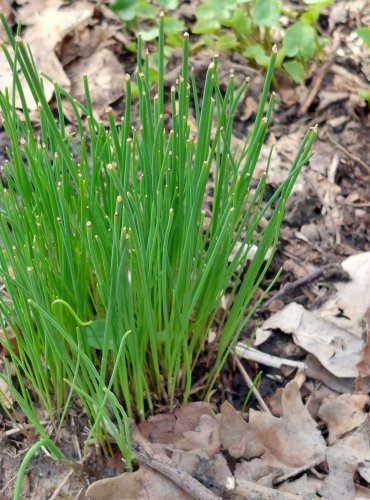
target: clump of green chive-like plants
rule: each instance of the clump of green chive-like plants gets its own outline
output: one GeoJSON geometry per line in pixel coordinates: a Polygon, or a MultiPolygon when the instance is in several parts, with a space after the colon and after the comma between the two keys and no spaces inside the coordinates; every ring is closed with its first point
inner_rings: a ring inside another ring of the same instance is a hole
{"type": "Polygon", "coordinates": [[[232,73],[225,91],[219,86],[216,60],[209,64],[202,95],[198,93],[195,77],[188,69],[188,35],[184,35],[182,71],[168,96],[165,120],[164,56],[164,22],[160,20],[158,61],[159,73],[155,96],[148,84],[148,60],[142,58],[139,38],[136,78],[140,126],[132,127],[131,78],[127,76],[125,84],[125,108],[118,124],[111,109],[106,109],[107,126],[95,119],[85,78],[85,101],[77,104],[65,90],[54,82],[57,110],[54,114],[44,94],[44,80],[39,77],[30,52],[20,37],[14,37],[2,17],[10,45],[1,44],[14,75],[13,88],[0,90],[1,119],[11,144],[3,171],[6,187],[0,190],[0,274],[5,287],[0,298],[1,320],[4,332],[11,330],[17,342],[5,338],[7,373],[3,375],[18,405],[44,438],[49,437],[38,419],[40,404],[58,432],[71,404],[81,404],[90,424],[90,437],[107,444],[113,439],[130,461],[128,418],[153,412],[157,401],[173,404],[190,398],[193,370],[206,347],[208,334],[227,288],[229,299],[218,329],[218,348],[205,384],[205,394],[211,390],[228,355],[259,301],[251,302],[270,265],[278,237],[286,202],[302,166],[307,162],[316,133],[314,129],[307,132],[286,179],[268,200],[265,189],[271,154],[262,177],[251,183],[274,105],[274,95],[268,96],[276,54],[272,55],[253,128],[246,133],[244,147],[237,152],[232,145],[233,122],[238,102],[247,89],[247,81],[236,89],[232,73]],[[40,129],[36,133],[27,109],[22,74],[38,106],[40,129]],[[76,136],[68,132],[62,103],[65,98],[75,111],[76,136]],[[212,176],[214,193],[211,207],[205,203],[207,185],[212,176]],[[196,132],[191,131],[188,118],[191,109],[196,119],[196,132]],[[22,115],[14,108],[16,94],[22,104],[22,115]],[[257,249],[250,261],[252,246],[257,249]]]}

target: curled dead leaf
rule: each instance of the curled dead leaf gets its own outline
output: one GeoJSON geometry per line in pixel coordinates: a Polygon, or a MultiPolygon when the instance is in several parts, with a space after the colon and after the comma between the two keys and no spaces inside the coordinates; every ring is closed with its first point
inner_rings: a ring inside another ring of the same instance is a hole
{"type": "Polygon", "coordinates": [[[342,436],[363,424],[368,416],[368,413],[366,409],[370,404],[370,400],[369,396],[359,395],[344,394],[334,398],[332,398],[322,404],[318,412],[318,416],[327,424],[329,432],[328,443],[332,444],[338,440],[342,436]]]}
{"type": "Polygon", "coordinates": [[[86,492],[85,497],[91,500],[159,500],[172,500],[175,498],[178,500],[191,500],[190,496],[168,479],[144,466],[132,473],[124,473],[116,477],[104,479],[95,482],[90,486],[86,492]]]}

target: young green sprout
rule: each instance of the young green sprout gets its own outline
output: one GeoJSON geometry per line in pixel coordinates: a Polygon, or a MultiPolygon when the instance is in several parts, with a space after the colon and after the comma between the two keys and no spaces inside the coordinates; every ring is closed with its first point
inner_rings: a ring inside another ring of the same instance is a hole
{"type": "Polygon", "coordinates": [[[2,121],[11,144],[3,174],[8,187],[0,192],[0,272],[6,291],[0,298],[1,323],[12,328],[17,347],[8,337],[1,341],[8,353],[6,381],[18,405],[44,438],[49,437],[38,418],[37,406],[43,406],[57,433],[76,398],[87,416],[92,438],[108,447],[113,437],[130,465],[131,461],[128,417],[143,417],[161,400],[170,406],[189,400],[193,381],[193,370],[207,346],[208,333],[220,308],[221,301],[228,289],[227,307],[217,326],[217,350],[208,373],[204,397],[211,390],[233,346],[260,301],[252,300],[269,268],[277,242],[287,200],[302,166],[308,161],[317,130],[311,129],[305,136],[284,182],[267,201],[265,196],[266,178],[271,158],[267,162],[265,173],[251,185],[275,100],[268,96],[276,55],[273,50],[254,124],[246,135],[243,150],[236,152],[231,141],[237,105],[247,89],[248,79],[237,89],[232,73],[226,89],[220,87],[216,60],[209,65],[202,94],[198,92],[195,74],[188,69],[188,34],[184,36],[181,74],[166,96],[164,82],[164,18],[160,18],[157,95],[152,98],[147,61],[143,61],[139,37],[137,73],[139,127],[133,128],[131,76],[126,76],[124,117],[117,123],[111,108],[106,109],[107,127],[95,119],[86,77],[84,103],[77,103],[66,90],[54,82],[56,114],[49,105],[32,56],[20,37],[14,38],[2,15],[2,19],[10,43],[1,45],[14,76],[13,89],[0,89],[2,121]],[[27,109],[21,72],[38,107],[40,127],[38,140],[27,109]],[[76,136],[68,135],[62,101],[67,99],[75,114],[76,136]],[[207,188],[212,177],[214,194],[211,207],[207,202],[207,188]],[[15,93],[22,104],[22,117],[15,108],[15,93]],[[195,115],[196,131],[191,127],[189,117],[195,115]]]}

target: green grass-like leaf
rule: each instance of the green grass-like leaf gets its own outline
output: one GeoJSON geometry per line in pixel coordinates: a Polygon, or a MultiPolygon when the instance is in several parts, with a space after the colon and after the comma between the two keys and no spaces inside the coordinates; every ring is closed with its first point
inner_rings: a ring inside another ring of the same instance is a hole
{"type": "Polygon", "coordinates": [[[107,126],[95,119],[86,77],[84,103],[75,103],[70,94],[54,82],[58,113],[52,111],[44,94],[43,82],[22,39],[14,38],[2,15],[10,45],[1,44],[14,75],[14,89],[23,104],[23,116],[19,115],[8,89],[0,89],[2,121],[11,144],[3,174],[8,186],[0,191],[0,273],[7,295],[0,296],[1,323],[11,325],[16,337],[17,350],[6,338],[3,342],[14,364],[16,384],[9,369],[6,379],[19,405],[42,435],[44,429],[37,420],[34,404],[36,397],[59,431],[73,397],[78,397],[90,421],[90,435],[107,446],[112,435],[130,465],[131,461],[127,415],[144,417],[158,399],[172,405],[179,399],[186,401],[190,394],[193,369],[205,349],[208,332],[217,314],[225,291],[229,289],[227,308],[218,326],[219,339],[218,350],[209,372],[206,388],[209,392],[232,348],[258,303],[251,302],[270,265],[277,242],[286,202],[300,170],[309,158],[316,131],[308,131],[285,180],[268,201],[265,194],[268,167],[252,190],[252,181],[274,104],[274,96],[268,97],[276,55],[271,56],[254,125],[246,135],[242,151],[235,151],[232,144],[233,121],[239,100],[247,89],[247,81],[237,90],[232,72],[226,90],[220,88],[216,60],[209,65],[202,94],[198,93],[195,77],[188,69],[188,35],[184,35],[182,72],[170,93],[170,130],[165,115],[164,60],[164,17],[160,17],[157,86],[154,98],[149,80],[148,61],[141,58],[142,41],[138,40],[138,61],[135,79],[138,91],[139,128],[132,127],[131,76],[125,81],[125,108],[118,124],[110,108],[106,113],[107,126]],[[18,72],[22,72],[39,110],[40,132],[33,130],[18,72]],[[77,125],[76,137],[67,134],[62,98],[67,99],[74,110],[77,125]],[[207,204],[207,185],[212,176],[214,192],[212,205],[207,204]],[[196,121],[196,131],[190,129],[189,116],[192,107],[196,121]],[[258,249],[250,262],[249,251],[255,244],[258,249]],[[87,118],[84,128],[81,115],[87,118]]]}

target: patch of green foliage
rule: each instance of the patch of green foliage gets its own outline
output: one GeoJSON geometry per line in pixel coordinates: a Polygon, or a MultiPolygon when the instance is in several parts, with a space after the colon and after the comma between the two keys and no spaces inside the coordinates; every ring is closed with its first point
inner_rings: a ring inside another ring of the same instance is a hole
{"type": "MultiPolygon", "coordinates": [[[[305,8],[300,15],[285,8],[284,3],[278,0],[201,0],[194,10],[196,21],[190,29],[193,34],[199,35],[199,39],[191,49],[196,49],[205,44],[216,51],[236,50],[262,67],[267,68],[269,64],[271,49],[275,41],[273,33],[277,27],[283,34],[283,41],[277,55],[277,67],[289,74],[296,83],[303,83],[305,78],[309,61],[322,53],[323,47],[329,40],[319,36],[316,26],[321,10],[333,2],[333,0],[304,0],[305,8]],[[282,16],[290,20],[287,26],[280,21],[282,16]]],[[[113,0],[111,6],[124,20],[129,22],[129,27],[140,30],[145,41],[156,38],[158,31],[155,21],[158,7],[174,13],[178,6],[178,0],[113,0]]],[[[184,29],[183,22],[171,16],[166,17],[167,49],[180,43],[179,33],[184,29]]]]}
{"type": "Polygon", "coordinates": [[[248,81],[236,89],[232,73],[225,93],[219,89],[217,59],[209,64],[202,95],[198,91],[194,74],[188,70],[188,36],[184,36],[181,74],[169,94],[171,129],[165,121],[164,66],[164,17],[159,23],[158,77],[155,97],[149,86],[149,59],[142,57],[142,40],[138,39],[136,82],[138,89],[139,128],[134,128],[132,119],[131,76],[127,76],[123,117],[117,122],[110,107],[106,112],[107,125],[95,118],[86,77],[84,103],[76,102],[66,90],[53,81],[58,111],[53,112],[44,93],[45,74],[41,79],[29,50],[20,37],[14,37],[2,15],[1,19],[10,43],[1,45],[13,73],[13,89],[0,89],[1,121],[11,143],[3,173],[7,187],[0,190],[0,278],[5,288],[0,296],[0,325],[5,333],[8,325],[14,333],[16,344],[6,335],[0,341],[7,353],[5,374],[0,374],[22,411],[47,442],[50,437],[40,420],[39,404],[54,427],[56,438],[73,401],[78,401],[89,421],[89,436],[108,448],[113,439],[131,466],[129,418],[153,413],[156,403],[165,401],[170,406],[190,398],[194,369],[205,350],[210,329],[219,311],[222,298],[228,289],[227,308],[218,320],[217,350],[204,385],[204,397],[209,396],[221,369],[243,329],[263,298],[253,299],[268,271],[277,244],[286,202],[303,165],[308,161],[317,130],[312,129],[306,134],[284,182],[268,197],[265,190],[271,155],[260,178],[254,174],[274,106],[274,95],[268,96],[276,55],[271,56],[254,124],[246,135],[243,147],[237,151],[232,144],[233,122],[239,100],[247,89],[248,81]],[[36,133],[26,106],[25,93],[29,89],[37,105],[40,130],[36,133]],[[68,132],[62,99],[72,106],[77,126],[75,135],[68,132]],[[212,175],[214,193],[211,207],[207,201],[207,184],[212,175]],[[196,131],[191,130],[188,119],[190,106],[195,110],[196,131]],[[22,115],[15,108],[16,96],[22,102],[22,115]],[[28,88],[20,83],[22,73],[28,88]]]}
{"type": "MultiPolygon", "coordinates": [[[[357,35],[370,47],[370,27],[363,26],[356,30],[357,35]]],[[[370,103],[370,89],[368,88],[363,88],[365,89],[360,89],[359,92],[360,97],[369,103],[370,103]]]]}

